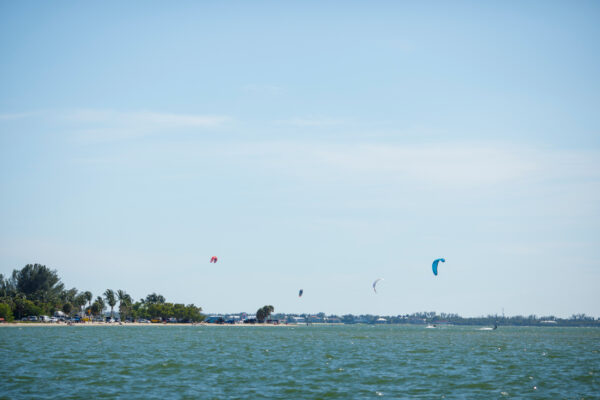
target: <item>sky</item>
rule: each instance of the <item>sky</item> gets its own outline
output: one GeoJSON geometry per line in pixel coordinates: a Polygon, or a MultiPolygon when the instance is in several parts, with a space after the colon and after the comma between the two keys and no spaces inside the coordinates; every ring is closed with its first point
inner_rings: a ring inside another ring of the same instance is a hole
{"type": "Polygon", "coordinates": [[[124,290],[136,300],[156,291],[172,302],[200,305],[206,313],[252,312],[268,303],[276,312],[397,315],[428,310],[471,316],[494,314],[568,317],[579,312],[600,318],[600,23],[600,3],[591,1],[439,2],[435,1],[215,2],[18,2],[0,1],[0,273],[6,275],[32,262],[55,268],[65,285],[101,295],[107,288],[124,290]],[[441,256],[447,260],[433,277],[430,263],[441,256]],[[370,285],[381,277],[376,294],[370,285]]]}

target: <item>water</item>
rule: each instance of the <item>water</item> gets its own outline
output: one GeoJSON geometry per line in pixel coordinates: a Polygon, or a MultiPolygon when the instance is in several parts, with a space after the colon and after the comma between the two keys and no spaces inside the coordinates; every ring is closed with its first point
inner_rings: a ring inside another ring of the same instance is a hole
{"type": "Polygon", "coordinates": [[[116,326],[9,327],[0,328],[0,399],[42,399],[46,398],[85,399],[93,398],[184,399],[330,398],[349,399],[385,398],[470,399],[518,398],[563,399],[600,398],[600,330],[592,328],[539,328],[501,327],[495,331],[484,331],[474,327],[446,327],[435,329],[411,326],[285,326],[281,327],[219,326],[116,326]]]}

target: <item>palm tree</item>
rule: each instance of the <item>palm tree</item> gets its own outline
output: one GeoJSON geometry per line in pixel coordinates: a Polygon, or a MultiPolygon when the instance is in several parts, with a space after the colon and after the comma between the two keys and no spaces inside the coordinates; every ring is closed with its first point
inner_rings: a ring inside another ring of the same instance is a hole
{"type": "Polygon", "coordinates": [[[91,313],[91,307],[92,303],[91,302],[93,298],[93,296],[91,292],[89,291],[87,291],[83,293],[83,295],[89,305],[90,311],[91,313]]]}
{"type": "Polygon", "coordinates": [[[79,311],[79,315],[81,318],[83,311],[82,312],[83,305],[84,307],[87,302],[87,299],[84,293],[79,293],[74,299],[74,303],[77,307],[79,311]]]}
{"type": "Polygon", "coordinates": [[[77,288],[73,288],[68,290],[64,290],[61,294],[60,300],[64,303],[74,303],[74,298],[75,298],[77,294],[77,288]]]}
{"type": "Polygon", "coordinates": [[[111,318],[113,318],[114,311],[114,306],[115,306],[117,302],[114,291],[110,289],[108,289],[104,292],[104,296],[108,304],[111,308],[111,318]]]}
{"type": "Polygon", "coordinates": [[[126,294],[125,298],[127,309],[128,317],[133,307],[133,301],[132,297],[128,294],[126,294]]]}
{"type": "Polygon", "coordinates": [[[122,321],[126,318],[132,301],[131,296],[126,293],[126,292],[122,290],[118,290],[117,292],[117,296],[120,304],[119,306],[119,310],[120,316],[122,321]]]}
{"type": "Polygon", "coordinates": [[[267,305],[257,310],[256,315],[257,320],[260,322],[264,322],[274,310],[274,307],[271,305],[267,305]]]}
{"type": "Polygon", "coordinates": [[[269,305],[264,307],[266,315],[266,318],[270,318],[269,317],[274,311],[274,307],[271,305],[269,305]]]}
{"type": "Polygon", "coordinates": [[[99,307],[99,313],[102,317],[103,312],[105,308],[105,304],[104,299],[100,296],[98,296],[95,302],[98,303],[99,307]]]}
{"type": "Polygon", "coordinates": [[[145,298],[145,303],[155,304],[158,303],[162,304],[165,303],[166,299],[165,300],[164,296],[154,293],[147,295],[146,300],[145,298]]]}
{"type": "Polygon", "coordinates": [[[95,302],[89,308],[92,315],[96,316],[101,312],[100,310],[100,306],[97,301],[95,302]]]}

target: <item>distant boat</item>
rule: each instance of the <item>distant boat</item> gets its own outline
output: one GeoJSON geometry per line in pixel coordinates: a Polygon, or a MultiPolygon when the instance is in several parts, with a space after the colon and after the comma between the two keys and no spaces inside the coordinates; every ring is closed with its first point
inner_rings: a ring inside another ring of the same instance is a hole
{"type": "Polygon", "coordinates": [[[438,327],[434,324],[435,325],[433,325],[430,324],[426,326],[426,329],[433,329],[438,327]]]}

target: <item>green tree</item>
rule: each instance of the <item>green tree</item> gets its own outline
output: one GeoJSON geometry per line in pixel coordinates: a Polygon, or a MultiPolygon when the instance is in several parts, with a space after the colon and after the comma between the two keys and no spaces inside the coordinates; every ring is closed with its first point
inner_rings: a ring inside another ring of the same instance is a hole
{"type": "Polygon", "coordinates": [[[136,319],[141,318],[148,318],[148,315],[146,315],[146,308],[145,303],[143,299],[139,300],[141,301],[136,302],[131,305],[131,313],[132,317],[136,319]]]}
{"type": "Polygon", "coordinates": [[[111,309],[111,318],[115,317],[114,316],[114,306],[115,306],[117,302],[114,291],[110,289],[108,289],[104,292],[104,296],[107,302],[111,309]]]}
{"type": "Polygon", "coordinates": [[[131,296],[124,291],[123,290],[119,290],[117,291],[117,295],[119,302],[119,309],[120,317],[122,321],[126,319],[129,313],[129,309],[130,309],[132,304],[132,300],[131,296]]]}
{"type": "Polygon", "coordinates": [[[51,270],[44,265],[36,264],[28,264],[22,270],[13,270],[12,278],[14,285],[17,291],[24,294],[30,300],[46,302],[59,298],[64,286],[61,282],[55,270],[51,270]]]}
{"type": "Polygon", "coordinates": [[[70,314],[72,310],[72,304],[69,302],[63,303],[62,310],[65,314],[70,315],[70,314]]]}
{"type": "Polygon", "coordinates": [[[190,305],[185,306],[185,314],[183,318],[184,323],[185,322],[195,322],[204,320],[205,317],[201,314],[202,309],[201,307],[197,307],[193,304],[188,304],[190,305]]]}
{"type": "Polygon", "coordinates": [[[100,296],[98,296],[95,301],[95,303],[97,303],[100,309],[99,312],[100,316],[101,315],[103,314],[104,310],[106,307],[106,305],[103,298],[100,296]]]}
{"type": "Polygon", "coordinates": [[[22,317],[33,316],[38,316],[42,314],[42,309],[36,305],[32,301],[22,297],[17,297],[14,300],[15,306],[14,314],[17,319],[21,319],[22,317]]]}
{"type": "Polygon", "coordinates": [[[256,315],[258,322],[264,322],[274,310],[274,307],[271,305],[267,305],[257,310],[256,315]]]}
{"type": "Polygon", "coordinates": [[[63,303],[69,302],[70,303],[74,303],[74,300],[77,295],[78,292],[76,288],[70,288],[72,289],[64,290],[62,291],[59,297],[60,301],[63,303]]]}
{"type": "Polygon", "coordinates": [[[73,305],[78,309],[78,313],[80,317],[81,316],[83,312],[83,308],[87,302],[87,298],[85,294],[86,293],[80,293],[74,298],[73,305]]]}
{"type": "Polygon", "coordinates": [[[16,294],[16,288],[15,288],[13,280],[5,278],[1,273],[0,275],[0,298],[10,298],[15,296],[16,294]]]}
{"type": "Polygon", "coordinates": [[[161,295],[154,293],[147,295],[146,300],[145,298],[145,303],[154,304],[158,304],[156,303],[162,304],[166,302],[166,299],[161,295]]]}
{"type": "Polygon", "coordinates": [[[12,310],[10,305],[5,303],[0,303],[0,318],[4,318],[4,321],[9,322],[13,321],[14,318],[12,310]]]}
{"type": "Polygon", "coordinates": [[[176,303],[178,304],[174,304],[172,309],[173,313],[173,317],[180,321],[184,320],[186,316],[186,308],[184,304],[180,304],[176,303]]]}
{"type": "Polygon", "coordinates": [[[91,300],[92,302],[93,297],[92,293],[90,291],[86,291],[85,293],[84,291],[84,296],[88,304],[88,306],[91,310],[91,304],[92,306],[91,300]]]}
{"type": "Polygon", "coordinates": [[[101,312],[101,308],[100,304],[96,301],[90,306],[90,309],[91,313],[95,316],[99,315],[101,312]]]}
{"type": "Polygon", "coordinates": [[[164,314],[164,308],[161,304],[157,303],[151,303],[146,305],[146,313],[149,318],[152,319],[158,318],[162,318],[164,314]]]}

